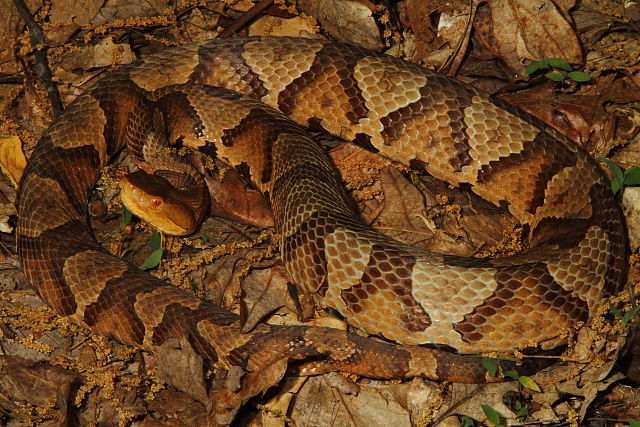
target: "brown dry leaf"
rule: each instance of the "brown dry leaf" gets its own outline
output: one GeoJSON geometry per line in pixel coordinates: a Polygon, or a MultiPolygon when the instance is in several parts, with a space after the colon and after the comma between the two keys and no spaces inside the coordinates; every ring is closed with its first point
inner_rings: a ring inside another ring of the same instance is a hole
{"type": "Polygon", "coordinates": [[[488,49],[497,57],[503,60],[509,68],[518,73],[522,73],[526,62],[533,60],[538,60],[557,57],[563,59],[569,63],[580,63],[582,59],[581,47],[578,39],[572,27],[553,3],[543,0],[496,0],[479,6],[474,24],[477,35],[488,49]]]}
{"type": "Polygon", "coordinates": [[[470,18],[469,2],[450,2],[444,3],[437,0],[408,0],[400,4],[400,17],[406,28],[411,30],[414,35],[415,52],[411,57],[411,61],[421,64],[429,68],[442,68],[451,56],[456,54],[461,56],[465,54],[468,40],[467,30],[470,18]],[[432,19],[437,14],[439,24],[435,27],[432,19]]]}
{"type": "Polygon", "coordinates": [[[186,336],[179,340],[172,338],[168,339],[160,346],[155,354],[159,368],[159,377],[164,381],[190,396],[197,401],[207,404],[208,400],[204,377],[203,359],[193,349],[186,336]]]}
{"type": "Polygon", "coordinates": [[[26,165],[26,159],[22,150],[22,144],[20,138],[16,136],[12,136],[7,138],[0,138],[0,167],[3,173],[8,176],[16,188],[19,182],[26,165]]]}
{"type": "Polygon", "coordinates": [[[333,387],[329,384],[326,376],[310,377],[299,392],[291,410],[291,419],[298,425],[303,425],[309,420],[313,420],[313,425],[332,426],[379,426],[386,425],[411,427],[409,412],[402,405],[384,392],[384,388],[380,389],[361,385],[358,394],[346,393],[339,389],[333,387]]]}
{"type": "Polygon", "coordinates": [[[382,231],[389,236],[411,244],[416,244],[429,239],[433,234],[435,226],[432,221],[427,220],[425,213],[425,196],[395,168],[388,166],[380,171],[380,179],[384,195],[384,207],[376,219],[377,224],[384,224],[382,231]]]}
{"type": "Polygon", "coordinates": [[[36,406],[56,401],[61,398],[68,398],[57,394],[69,391],[70,383],[80,378],[77,374],[57,366],[51,365],[45,362],[38,362],[10,356],[1,356],[0,361],[0,386],[5,390],[9,390],[12,395],[19,399],[36,406]]]}
{"type": "Polygon", "coordinates": [[[189,395],[173,389],[165,389],[156,394],[153,399],[147,405],[149,415],[137,424],[141,427],[159,427],[174,426],[178,427],[195,426],[201,426],[206,425],[207,412],[202,403],[192,399],[189,395]]]}
{"type": "Polygon", "coordinates": [[[380,39],[379,29],[372,15],[371,9],[363,2],[347,0],[298,0],[298,8],[307,14],[312,16],[320,23],[324,32],[341,41],[358,45],[373,50],[381,50],[384,46],[380,39]]]}
{"type": "MultiPolygon", "coordinates": [[[[0,73],[13,74],[19,72],[19,64],[14,57],[14,52],[18,34],[24,29],[25,25],[14,5],[12,0],[0,0],[0,15],[3,19],[0,19],[0,73]]],[[[36,11],[41,5],[41,0],[29,0],[25,2],[31,11],[36,11]]]]}
{"type": "Polygon", "coordinates": [[[613,385],[605,397],[608,402],[602,408],[603,413],[609,418],[626,420],[631,419],[640,420],[640,395],[631,386],[624,384],[613,385]]]}
{"type": "Polygon", "coordinates": [[[84,46],[81,50],[69,57],[64,59],[60,65],[65,69],[69,71],[77,69],[90,70],[94,68],[106,67],[117,64],[128,64],[135,61],[136,57],[128,43],[114,43],[111,37],[106,37],[97,44],[84,46]]]}
{"type": "MultiPolygon", "coordinates": [[[[246,333],[250,331],[263,319],[269,314],[282,307],[286,307],[293,312],[299,312],[298,304],[289,293],[288,286],[289,277],[286,271],[282,265],[278,265],[267,269],[253,269],[248,276],[243,279],[241,285],[244,295],[242,302],[242,307],[241,314],[244,320],[241,332],[246,333]]],[[[309,315],[308,307],[305,314],[309,315]]]]}
{"type": "Polygon", "coordinates": [[[160,15],[166,10],[170,8],[166,1],[162,0],[107,0],[106,4],[102,7],[97,15],[92,19],[91,23],[95,25],[101,25],[110,23],[116,20],[125,20],[131,18],[141,18],[160,15]]]}
{"type": "Polygon", "coordinates": [[[245,181],[234,170],[230,170],[225,173],[223,180],[219,181],[211,177],[207,174],[205,178],[210,195],[211,205],[210,209],[212,215],[233,220],[246,224],[264,228],[274,226],[273,217],[270,206],[260,192],[249,188],[245,181]]]}
{"type": "Polygon", "coordinates": [[[52,27],[46,34],[48,42],[52,45],[58,45],[67,41],[72,35],[83,27],[88,26],[93,18],[94,18],[104,3],[104,0],[57,0],[51,3],[51,7],[49,17],[52,27]]]}
{"type": "Polygon", "coordinates": [[[301,37],[311,34],[315,34],[319,31],[313,20],[306,17],[302,17],[284,18],[267,15],[261,17],[249,27],[249,36],[278,36],[301,37]]]}
{"type": "Polygon", "coordinates": [[[584,95],[556,93],[555,88],[556,84],[551,82],[536,86],[528,90],[512,94],[502,95],[504,99],[545,122],[588,150],[606,154],[614,147],[622,143],[629,144],[640,134],[640,113],[633,107],[634,103],[640,102],[640,89],[629,79],[605,76],[597,80],[597,93],[584,95]]]}
{"type": "Polygon", "coordinates": [[[640,21],[640,4],[632,1],[626,2],[621,2],[616,0],[596,1],[590,0],[577,2],[576,8],[571,11],[571,15],[581,39],[587,48],[591,48],[604,34],[608,33],[624,31],[638,31],[638,21],[640,21]]]}

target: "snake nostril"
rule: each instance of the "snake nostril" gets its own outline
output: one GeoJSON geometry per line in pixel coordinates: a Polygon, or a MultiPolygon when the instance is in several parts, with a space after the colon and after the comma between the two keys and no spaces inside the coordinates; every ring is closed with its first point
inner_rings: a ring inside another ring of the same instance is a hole
{"type": "Polygon", "coordinates": [[[158,208],[163,205],[163,200],[160,198],[152,198],[149,205],[152,208],[158,208]]]}

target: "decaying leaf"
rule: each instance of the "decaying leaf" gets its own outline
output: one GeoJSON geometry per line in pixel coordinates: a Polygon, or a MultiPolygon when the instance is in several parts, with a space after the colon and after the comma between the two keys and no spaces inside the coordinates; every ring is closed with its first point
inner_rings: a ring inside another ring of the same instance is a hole
{"type": "Polygon", "coordinates": [[[320,24],[325,32],[338,40],[359,45],[363,47],[375,50],[381,50],[384,46],[381,41],[379,29],[372,15],[371,9],[363,2],[348,0],[299,0],[298,5],[299,9],[309,15],[313,16],[320,24]]]}
{"type": "Polygon", "coordinates": [[[527,0],[523,1],[505,0],[496,0],[480,6],[477,11],[476,19],[474,23],[478,36],[493,54],[504,61],[515,72],[521,73],[527,61],[551,58],[561,58],[570,63],[580,63],[583,58],[579,41],[572,27],[553,2],[549,2],[542,0],[527,0]]]}
{"type": "Polygon", "coordinates": [[[22,146],[20,138],[16,136],[9,137],[0,139],[0,167],[5,175],[9,177],[13,184],[17,187],[23,172],[26,166],[26,159],[22,150],[22,146]]]}
{"type": "Polygon", "coordinates": [[[159,371],[159,376],[165,381],[198,401],[206,404],[208,400],[206,388],[204,382],[203,358],[195,352],[188,340],[185,336],[183,339],[179,340],[172,338],[166,341],[156,355],[158,361],[159,371]]]}

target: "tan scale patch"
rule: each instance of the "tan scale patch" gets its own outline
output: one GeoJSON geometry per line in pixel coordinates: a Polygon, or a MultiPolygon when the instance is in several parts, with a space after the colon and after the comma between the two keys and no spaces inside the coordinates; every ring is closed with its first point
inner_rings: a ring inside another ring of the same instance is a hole
{"type": "Polygon", "coordinates": [[[145,326],[145,335],[143,343],[146,347],[152,347],[152,341],[154,332],[153,329],[162,323],[166,307],[172,304],[179,304],[192,310],[196,309],[201,305],[201,300],[195,296],[183,292],[168,286],[157,288],[150,292],[138,294],[134,304],[134,308],[138,316],[143,322],[145,326]]]}
{"type": "Polygon", "coordinates": [[[140,87],[148,91],[152,91],[169,85],[186,83],[194,69],[199,64],[198,45],[186,45],[179,48],[181,49],[170,49],[166,51],[159,52],[147,58],[143,63],[131,70],[130,77],[133,82],[140,87]]]}
{"type": "Polygon", "coordinates": [[[325,237],[325,256],[327,263],[327,275],[328,287],[325,296],[326,305],[337,310],[343,315],[353,321],[355,327],[357,320],[353,317],[354,313],[347,307],[341,295],[342,290],[348,289],[359,283],[370,259],[372,244],[367,240],[358,237],[358,233],[340,228],[325,237]]]}
{"type": "MultiPolygon", "coordinates": [[[[586,185],[576,185],[576,177],[585,177],[589,175],[584,156],[578,156],[577,165],[572,167],[567,167],[558,173],[547,183],[547,187],[545,191],[545,203],[536,210],[536,216],[538,220],[548,217],[564,218],[585,219],[591,218],[593,206],[590,194],[590,186],[586,185]]],[[[531,227],[535,227],[538,223],[533,223],[531,227]]]]}
{"type": "Polygon", "coordinates": [[[189,93],[189,100],[194,106],[204,127],[204,133],[202,139],[194,139],[190,138],[185,140],[185,146],[195,148],[193,145],[202,145],[204,140],[212,142],[216,145],[218,155],[222,156],[229,160],[234,167],[240,162],[239,156],[230,155],[226,152],[230,150],[233,152],[238,148],[231,147],[229,148],[222,145],[222,138],[225,131],[236,128],[239,123],[251,113],[251,107],[248,103],[220,98],[214,100],[203,92],[189,93]]]}
{"type": "Polygon", "coordinates": [[[304,335],[304,339],[307,346],[316,348],[322,354],[330,355],[332,360],[340,361],[347,360],[355,355],[358,350],[356,344],[350,340],[347,332],[335,329],[317,328],[309,328],[304,335]]]}
{"type": "Polygon", "coordinates": [[[311,68],[316,56],[323,46],[322,42],[313,40],[307,40],[303,43],[296,43],[295,40],[282,39],[275,42],[268,39],[264,39],[246,43],[242,56],[245,62],[260,79],[268,93],[260,100],[277,109],[278,103],[278,98],[281,92],[298,77],[311,68]]]}
{"type": "Polygon", "coordinates": [[[22,221],[23,226],[20,230],[20,234],[33,238],[40,236],[45,231],[54,229],[67,223],[72,220],[77,219],[76,209],[69,199],[69,195],[65,193],[58,182],[50,178],[43,178],[35,174],[31,174],[25,178],[22,185],[23,191],[21,198],[31,203],[27,206],[23,206],[23,211],[30,214],[27,216],[23,216],[22,221]],[[36,196],[30,194],[35,192],[36,196]]]}
{"type": "Polygon", "coordinates": [[[523,120],[515,116],[508,114],[483,97],[473,96],[471,105],[465,109],[464,113],[468,136],[471,149],[469,154],[473,160],[471,164],[462,168],[463,179],[467,182],[473,183],[479,170],[482,166],[514,153],[522,152],[524,142],[533,140],[539,131],[523,120]]]}
{"type": "Polygon", "coordinates": [[[577,247],[569,249],[560,257],[548,261],[548,271],[557,283],[564,289],[570,291],[587,302],[591,312],[598,303],[602,302],[605,272],[608,266],[611,255],[611,244],[608,234],[599,227],[595,225],[589,228],[584,238],[577,247]]]}
{"type": "Polygon", "coordinates": [[[108,281],[121,277],[123,273],[127,270],[127,264],[123,261],[113,257],[106,256],[104,252],[95,250],[88,250],[69,257],[64,261],[63,272],[66,282],[74,296],[77,304],[76,312],[72,315],[76,321],[82,321],[84,314],[85,308],[98,300],[108,281]]]}
{"type": "MultiPolygon", "coordinates": [[[[196,327],[198,332],[214,350],[218,356],[218,360],[214,366],[221,369],[230,369],[232,366],[225,356],[231,353],[231,351],[248,343],[252,338],[253,334],[245,334],[239,333],[239,325],[236,323],[224,326],[219,325],[209,320],[204,320],[197,323],[196,327]]],[[[249,366],[245,367],[249,370],[256,368],[262,369],[262,367],[249,366]]],[[[262,327],[258,327],[253,333],[261,332],[262,327]]],[[[253,362],[253,358],[249,358],[249,363],[253,362]]]]}
{"type": "Polygon", "coordinates": [[[76,100],[72,106],[65,114],[73,115],[74,120],[59,120],[55,122],[48,131],[52,145],[66,149],[87,146],[95,146],[99,156],[101,164],[105,164],[107,160],[106,156],[107,152],[106,142],[104,138],[104,130],[107,120],[103,110],[100,106],[99,101],[90,95],[84,95],[76,100]]]}
{"type": "Polygon", "coordinates": [[[365,105],[369,111],[368,116],[360,120],[359,126],[360,130],[353,130],[354,135],[359,132],[372,136],[372,142],[376,147],[383,144],[380,134],[384,129],[380,119],[401,108],[418,101],[421,97],[420,88],[428,83],[426,75],[416,73],[409,69],[399,67],[390,63],[383,58],[372,57],[359,60],[354,69],[354,76],[361,91],[361,95],[366,101],[365,105]]]}
{"type": "Polygon", "coordinates": [[[430,316],[432,323],[426,330],[408,340],[403,341],[404,344],[421,344],[430,343],[450,345],[455,348],[462,348],[464,344],[459,333],[454,330],[454,324],[463,320],[465,315],[472,312],[474,308],[483,304],[488,297],[492,295],[497,287],[494,277],[496,270],[489,268],[467,268],[443,265],[434,265],[419,258],[413,270],[412,279],[413,283],[412,294],[430,316]]]}

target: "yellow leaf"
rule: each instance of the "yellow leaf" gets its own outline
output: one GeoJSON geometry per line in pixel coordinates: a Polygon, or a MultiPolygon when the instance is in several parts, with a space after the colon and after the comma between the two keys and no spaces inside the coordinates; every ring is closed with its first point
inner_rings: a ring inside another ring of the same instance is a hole
{"type": "Polygon", "coordinates": [[[26,166],[26,159],[22,150],[21,141],[17,136],[13,136],[6,138],[0,138],[0,167],[3,173],[9,177],[13,183],[15,187],[17,187],[23,172],[26,166]]]}

